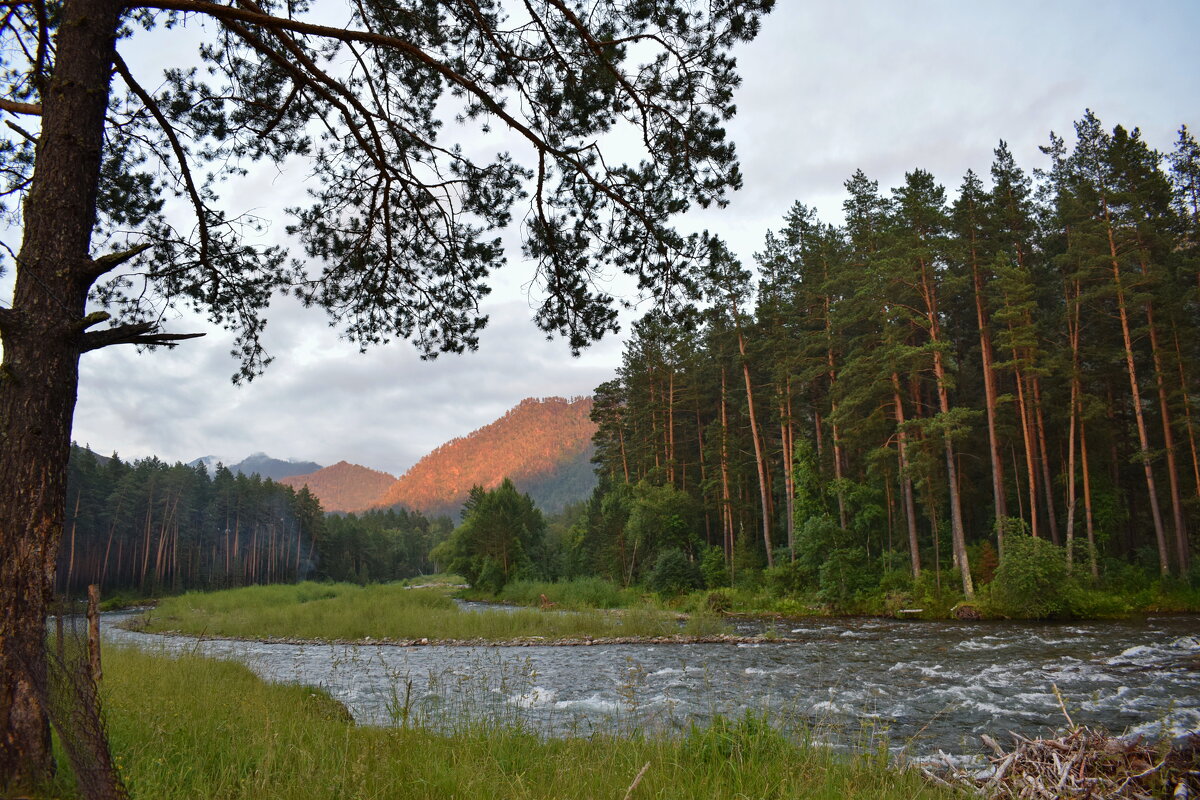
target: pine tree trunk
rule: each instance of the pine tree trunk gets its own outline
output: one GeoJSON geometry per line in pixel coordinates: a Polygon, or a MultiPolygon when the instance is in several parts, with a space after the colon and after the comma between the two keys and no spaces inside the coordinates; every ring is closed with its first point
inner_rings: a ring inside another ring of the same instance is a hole
{"type": "MultiPolygon", "coordinates": [[[[1026,397],[1027,389],[1027,379],[1018,365],[1015,371],[1019,417],[1023,437],[1028,487],[1029,515],[1031,536],[1040,538],[1040,518],[1037,501],[1037,485],[1031,417],[1026,397]]],[[[1018,359],[1018,354],[1014,349],[1014,360],[1018,359]]]]}
{"type": "Polygon", "coordinates": [[[763,538],[768,567],[774,566],[773,547],[770,526],[770,506],[765,457],[757,423],[749,365],[746,353],[745,340],[740,328],[737,333],[748,405],[748,410],[759,481],[762,514],[763,538]]]}
{"type": "Polygon", "coordinates": [[[996,377],[993,367],[994,360],[988,318],[984,303],[984,286],[977,262],[977,254],[972,246],[970,261],[973,279],[976,314],[983,372],[990,461],[992,475],[994,514],[998,522],[996,529],[998,551],[1002,556],[1004,529],[1001,521],[1007,517],[1006,501],[996,422],[997,402],[996,377]]]}
{"type": "Polygon", "coordinates": [[[1190,411],[1191,405],[1187,388],[1187,384],[1182,355],[1178,328],[1173,324],[1173,333],[1179,376],[1179,382],[1182,398],[1182,405],[1184,410],[1185,424],[1188,436],[1195,483],[1196,497],[1200,499],[1200,463],[1190,411]]]}
{"type": "Polygon", "coordinates": [[[1165,576],[1170,574],[1170,569],[1165,532],[1158,501],[1155,479],[1150,458],[1150,449],[1146,423],[1142,406],[1133,349],[1132,338],[1116,246],[1107,205],[1105,203],[1104,211],[1114,284],[1123,339],[1126,369],[1130,384],[1131,397],[1139,439],[1139,459],[1142,463],[1147,489],[1147,501],[1150,507],[1153,521],[1160,564],[1160,573],[1165,576]]]}
{"type": "Polygon", "coordinates": [[[727,381],[725,367],[721,368],[721,401],[720,414],[722,438],[721,443],[722,513],[723,532],[727,563],[732,567],[734,552],[734,537],[729,476],[728,440],[727,401],[727,381]]]}
{"type": "MultiPolygon", "coordinates": [[[[1169,489],[1172,507],[1173,524],[1178,571],[1179,575],[1186,575],[1189,567],[1189,558],[1188,535],[1182,505],[1175,445],[1167,394],[1162,355],[1159,344],[1152,303],[1147,302],[1146,312],[1160,412],[1168,474],[1169,489]]],[[[1143,263],[1143,273],[1147,269],[1143,263]]]]}
{"type": "Polygon", "coordinates": [[[921,566],[915,505],[907,455],[907,432],[904,427],[905,418],[898,374],[893,372],[891,377],[894,391],[894,413],[897,425],[897,442],[899,469],[905,515],[907,526],[911,565],[914,579],[920,579],[921,566]]]}
{"type": "Polygon", "coordinates": [[[674,408],[675,386],[675,374],[673,368],[669,374],[667,398],[667,419],[666,426],[668,483],[675,486],[675,468],[676,464],[675,443],[674,408]]]}
{"type": "Polygon", "coordinates": [[[1079,420],[1081,474],[1083,485],[1085,512],[1085,521],[1086,533],[1089,545],[1090,570],[1093,578],[1098,580],[1098,562],[1095,543],[1094,521],[1090,477],[1089,461],[1087,456],[1086,433],[1082,409],[1080,409],[1079,420]]]}
{"type": "Polygon", "coordinates": [[[1039,378],[1035,375],[1032,379],[1032,384],[1035,418],[1036,423],[1044,493],[1051,541],[1056,545],[1060,544],[1050,466],[1049,454],[1047,442],[1040,384],[1039,378]]]}
{"type": "Polygon", "coordinates": [[[788,428],[790,424],[787,413],[787,409],[782,393],[780,399],[780,426],[782,457],[782,467],[786,502],[785,506],[787,518],[784,523],[787,535],[787,544],[789,551],[789,560],[794,560],[795,556],[794,545],[794,537],[792,521],[793,501],[792,470],[792,459],[788,428]]]}
{"type": "Polygon", "coordinates": [[[0,613],[0,791],[30,788],[54,771],[47,717],[40,692],[46,688],[45,617],[53,589],[55,562],[63,530],[71,425],[77,394],[81,323],[91,279],[90,238],[94,223],[103,129],[120,4],[109,0],[66,0],[60,11],[62,21],[56,40],[55,69],[43,98],[42,129],[37,148],[35,174],[25,204],[23,236],[11,308],[2,316],[3,364],[0,368],[0,613]]]}
{"type": "MultiPolygon", "coordinates": [[[[943,433],[943,439],[947,473],[947,483],[950,496],[952,541],[955,558],[961,575],[964,594],[968,600],[974,597],[973,582],[970,574],[969,561],[966,549],[957,466],[952,439],[949,433],[943,433]]],[[[922,288],[926,309],[926,315],[929,325],[929,337],[934,346],[933,353],[933,363],[939,409],[943,416],[950,415],[950,406],[946,375],[941,350],[938,346],[941,340],[936,295],[929,267],[922,258],[919,260],[922,288]]]]}
{"type": "Polygon", "coordinates": [[[1080,393],[1079,355],[1080,339],[1080,308],[1078,300],[1078,282],[1075,283],[1076,297],[1071,299],[1069,286],[1067,292],[1067,302],[1070,307],[1067,317],[1068,335],[1072,357],[1068,447],[1068,467],[1066,541],[1066,556],[1068,567],[1073,566],[1074,552],[1074,525],[1077,502],[1076,473],[1076,432],[1079,415],[1080,393]]]}

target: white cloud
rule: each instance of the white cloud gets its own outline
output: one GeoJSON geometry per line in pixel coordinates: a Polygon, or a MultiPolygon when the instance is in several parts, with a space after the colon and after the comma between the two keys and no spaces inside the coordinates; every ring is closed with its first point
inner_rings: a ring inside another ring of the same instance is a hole
{"type": "MultiPolygon", "coordinates": [[[[1106,124],[1140,125],[1153,145],[1169,149],[1180,123],[1200,124],[1194,117],[1200,74],[1194,67],[1194,32],[1200,28],[1200,5],[1189,0],[1146,3],[928,0],[816,3],[781,0],[758,41],[738,54],[744,83],[737,96],[739,115],[730,128],[741,155],[746,185],[725,212],[694,212],[684,227],[721,231],[748,264],[768,228],[776,228],[793,199],[816,206],[829,221],[839,220],[843,181],[860,166],[887,191],[915,167],[931,170],[952,192],[968,167],[986,176],[997,140],[1005,138],[1026,170],[1041,164],[1037,150],[1052,129],[1069,136],[1071,123],[1091,106],[1106,124]]],[[[573,360],[562,342],[548,342],[533,328],[523,291],[530,277],[512,233],[505,235],[513,263],[499,275],[486,309],[493,319],[478,353],[421,362],[411,346],[399,342],[363,355],[335,335],[321,314],[281,301],[271,317],[267,338],[277,362],[246,388],[231,387],[230,335],[220,331],[172,351],[143,355],[124,349],[85,355],[74,437],[104,450],[185,460],[212,452],[236,461],[253,451],[330,463],[343,458],[396,474],[439,443],[485,424],[526,396],[585,393],[610,376],[620,359],[619,341],[610,340],[573,360]]],[[[229,186],[230,197],[267,215],[298,201],[299,163],[282,175],[264,171],[229,186]]],[[[513,137],[497,134],[469,145],[492,150],[518,146],[513,137]]]]}

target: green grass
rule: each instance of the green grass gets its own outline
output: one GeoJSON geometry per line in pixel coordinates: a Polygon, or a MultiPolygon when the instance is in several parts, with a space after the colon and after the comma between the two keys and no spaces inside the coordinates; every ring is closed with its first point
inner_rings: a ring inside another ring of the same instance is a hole
{"type": "MultiPolygon", "coordinates": [[[[721,720],[678,737],[642,735],[545,740],[527,731],[467,725],[449,737],[419,728],[385,729],[353,726],[342,707],[319,690],[302,686],[265,684],[242,665],[190,656],[172,657],[113,647],[106,651],[103,694],[112,750],[133,799],[302,800],[321,798],[369,798],[449,800],[453,798],[622,798],[644,764],[650,764],[631,798],[830,798],[940,798],[953,796],[924,783],[915,773],[897,770],[879,751],[851,758],[789,740],[758,716],[721,720]]],[[[70,780],[64,775],[58,796],[65,796],[70,780]]]]}
{"type": "Polygon", "coordinates": [[[460,610],[442,589],[407,589],[398,585],[357,586],[349,584],[306,584],[262,586],[207,593],[191,593],[163,600],[149,615],[144,629],[152,632],[177,631],[189,634],[237,637],[345,640],[380,639],[478,640],[499,641],[537,637],[549,640],[624,637],[654,637],[680,634],[709,635],[725,632],[725,627],[712,617],[690,621],[690,630],[682,632],[676,615],[648,607],[635,608],[616,614],[593,610],[560,612],[525,609],[475,612],[460,610]]]}
{"type": "Polygon", "coordinates": [[[606,579],[595,577],[587,577],[555,582],[520,580],[509,582],[496,595],[480,590],[469,590],[461,595],[467,598],[518,605],[538,606],[543,595],[558,607],[577,610],[626,608],[642,604],[643,594],[634,588],[623,588],[606,579]]]}

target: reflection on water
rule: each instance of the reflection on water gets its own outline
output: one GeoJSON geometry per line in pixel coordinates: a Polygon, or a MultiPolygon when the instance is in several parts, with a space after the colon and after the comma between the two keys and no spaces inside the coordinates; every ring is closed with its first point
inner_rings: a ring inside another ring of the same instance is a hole
{"type": "MultiPolygon", "coordinates": [[[[1036,735],[1064,726],[1052,685],[1057,685],[1075,722],[1121,732],[1176,735],[1200,729],[1200,618],[1189,616],[1114,622],[1036,624],[803,619],[773,624],[778,633],[799,641],[740,644],[547,646],[485,648],[267,644],[145,635],[106,626],[108,639],[241,660],[266,679],[320,685],[344,703],[360,723],[386,725],[415,720],[436,725],[463,719],[529,725],[555,736],[631,727],[678,728],[718,713],[739,714],[746,709],[767,709],[776,720],[815,726],[818,737],[837,742],[864,743],[864,736],[886,735],[893,746],[908,745],[911,753],[977,752],[979,733],[1036,735]]],[[[124,617],[106,614],[107,624],[124,617]]]]}

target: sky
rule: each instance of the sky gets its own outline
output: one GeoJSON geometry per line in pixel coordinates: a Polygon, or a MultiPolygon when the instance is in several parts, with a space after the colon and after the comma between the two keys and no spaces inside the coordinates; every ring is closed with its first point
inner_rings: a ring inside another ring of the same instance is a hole
{"type": "MultiPolygon", "coordinates": [[[[1045,164],[1038,149],[1053,130],[1071,141],[1072,125],[1090,107],[1106,126],[1140,127],[1152,147],[1169,151],[1181,124],[1200,128],[1200,79],[1195,46],[1200,24],[1200,2],[1189,0],[1131,2],[991,0],[779,1],[756,42],[737,51],[742,84],[735,97],[739,115],[727,128],[738,146],[745,184],[725,210],[692,213],[679,222],[682,229],[718,231],[747,265],[794,200],[815,206],[826,221],[839,222],[844,182],[859,167],[886,191],[916,167],[929,170],[952,192],[969,168],[986,177],[997,142],[1003,138],[1026,171],[1045,164]]],[[[249,385],[232,385],[231,334],[184,319],[171,324],[175,330],[208,330],[208,335],[174,349],[143,353],[122,346],[84,354],[73,438],[102,453],[118,452],[125,459],[155,455],[172,462],[213,454],[233,463],[254,452],[330,465],[342,459],[398,475],[437,445],[490,423],[525,397],[584,395],[612,376],[621,359],[622,335],[611,336],[573,359],[563,340],[548,341],[535,329],[525,287],[531,273],[511,235],[509,265],[496,275],[484,309],[491,319],[477,352],[422,362],[413,346],[401,341],[360,354],[356,345],[340,340],[322,313],[281,300],[273,304],[265,340],[275,363],[249,385]]],[[[266,215],[292,197],[305,171],[300,163],[281,173],[255,173],[233,187],[235,200],[266,215]]],[[[142,67],[156,63],[153,49],[135,54],[142,67]]],[[[162,39],[154,47],[182,45],[162,39]]]]}

